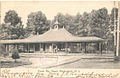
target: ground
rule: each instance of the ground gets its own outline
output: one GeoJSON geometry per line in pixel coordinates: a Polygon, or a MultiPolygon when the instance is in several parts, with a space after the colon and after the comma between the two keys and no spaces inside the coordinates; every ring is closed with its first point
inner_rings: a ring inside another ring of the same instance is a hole
{"type": "Polygon", "coordinates": [[[3,58],[4,57],[0,57],[1,59],[1,67],[4,68],[56,68],[54,69],[61,68],[82,68],[97,69],[95,68],[100,69],[119,69],[120,67],[120,62],[115,62],[114,59],[114,55],[112,54],[92,54],[76,53],[68,53],[70,54],[66,53],[20,53],[20,59],[17,59],[17,63],[14,62],[14,58],[13,60],[10,56],[11,56],[10,54],[9,57],[3,58]]]}

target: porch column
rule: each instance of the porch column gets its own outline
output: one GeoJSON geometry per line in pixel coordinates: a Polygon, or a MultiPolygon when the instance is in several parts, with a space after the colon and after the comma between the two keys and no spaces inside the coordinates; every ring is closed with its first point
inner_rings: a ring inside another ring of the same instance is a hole
{"type": "Polygon", "coordinates": [[[5,52],[7,52],[7,45],[5,43],[5,52]]]}
{"type": "Polygon", "coordinates": [[[97,47],[96,48],[98,52],[99,50],[99,43],[98,42],[96,43],[97,47]]]}
{"type": "Polygon", "coordinates": [[[58,47],[56,43],[56,51],[54,52],[58,52],[58,47]]]}
{"type": "Polygon", "coordinates": [[[85,43],[85,54],[86,52],[86,41],[85,43]]]}
{"type": "Polygon", "coordinates": [[[51,50],[53,54],[54,52],[53,43],[50,45],[52,46],[52,50],[51,50]]]}
{"type": "Polygon", "coordinates": [[[16,44],[16,47],[18,51],[19,45],[20,44],[16,44]]]}
{"type": "Polygon", "coordinates": [[[8,50],[8,45],[6,43],[6,53],[8,50]]]}
{"type": "Polygon", "coordinates": [[[25,44],[24,43],[22,44],[23,50],[24,52],[25,50],[25,44]]]}
{"type": "Polygon", "coordinates": [[[9,51],[9,43],[7,46],[7,51],[9,51]]]}
{"type": "Polygon", "coordinates": [[[29,43],[28,44],[28,54],[30,52],[29,43]]]}
{"type": "Polygon", "coordinates": [[[49,52],[53,53],[53,44],[51,44],[53,43],[49,44],[49,52]]]}
{"type": "Polygon", "coordinates": [[[102,43],[100,41],[99,46],[99,50],[102,55],[102,43]]]}
{"type": "Polygon", "coordinates": [[[68,52],[68,43],[65,43],[65,51],[68,52]]]}
{"type": "Polygon", "coordinates": [[[39,51],[41,51],[41,42],[39,45],[39,51]]]}
{"type": "Polygon", "coordinates": [[[33,50],[35,53],[35,44],[33,44],[33,50]]]}
{"type": "Polygon", "coordinates": [[[9,45],[7,44],[5,44],[5,50],[6,52],[9,51],[9,45]]]}

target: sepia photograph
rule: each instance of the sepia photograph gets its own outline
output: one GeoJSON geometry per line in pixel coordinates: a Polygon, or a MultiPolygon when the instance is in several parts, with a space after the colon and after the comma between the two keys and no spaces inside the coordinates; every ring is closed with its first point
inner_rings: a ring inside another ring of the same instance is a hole
{"type": "Polygon", "coordinates": [[[120,34],[119,36],[120,30],[120,2],[118,1],[1,1],[0,4],[0,60],[0,67],[3,68],[12,68],[19,69],[26,68],[57,69],[120,69],[120,34]]]}

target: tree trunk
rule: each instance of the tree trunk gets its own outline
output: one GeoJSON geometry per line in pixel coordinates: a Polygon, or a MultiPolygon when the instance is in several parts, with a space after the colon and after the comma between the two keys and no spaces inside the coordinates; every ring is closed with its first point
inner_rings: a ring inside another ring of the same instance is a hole
{"type": "Polygon", "coordinates": [[[17,62],[15,58],[15,64],[17,62]]]}

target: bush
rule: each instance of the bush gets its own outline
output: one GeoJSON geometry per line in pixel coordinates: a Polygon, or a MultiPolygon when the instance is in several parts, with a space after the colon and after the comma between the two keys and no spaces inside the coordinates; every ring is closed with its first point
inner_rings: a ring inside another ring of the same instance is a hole
{"type": "Polygon", "coordinates": [[[20,57],[18,52],[16,51],[17,52],[13,52],[12,56],[13,60],[14,58],[16,63],[16,59],[19,59],[20,57]]]}

